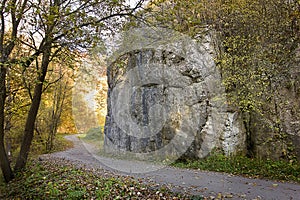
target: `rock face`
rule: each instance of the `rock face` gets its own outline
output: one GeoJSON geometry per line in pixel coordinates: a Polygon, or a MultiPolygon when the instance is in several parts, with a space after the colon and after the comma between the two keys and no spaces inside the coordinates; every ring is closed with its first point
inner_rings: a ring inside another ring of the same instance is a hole
{"type": "Polygon", "coordinates": [[[208,37],[203,39],[201,44],[192,42],[190,38],[186,38],[169,31],[158,31],[151,28],[142,28],[131,31],[128,35],[123,35],[119,46],[113,47],[111,52],[118,52],[111,55],[112,59],[107,72],[108,80],[108,112],[106,117],[104,150],[109,153],[126,154],[132,156],[150,160],[159,158],[164,161],[170,158],[186,157],[191,158],[202,158],[208,156],[212,151],[217,150],[221,151],[228,155],[240,153],[258,157],[266,157],[274,159],[300,159],[300,117],[299,113],[300,107],[299,101],[300,95],[300,74],[298,65],[289,70],[288,78],[274,94],[273,98],[264,105],[264,116],[254,113],[240,112],[238,108],[231,108],[227,107],[226,95],[221,83],[221,76],[213,61],[214,52],[211,47],[212,40],[208,37]]]}
{"type": "Polygon", "coordinates": [[[127,153],[139,157],[159,155],[162,160],[171,157],[177,158],[181,156],[191,158],[203,158],[210,154],[213,150],[218,149],[223,151],[227,154],[234,154],[245,151],[246,134],[239,112],[228,111],[223,97],[224,91],[221,85],[219,72],[216,68],[210,53],[201,48],[195,49],[187,49],[198,54],[180,54],[159,49],[150,49],[138,50],[126,53],[109,67],[107,72],[109,89],[108,90],[108,113],[106,119],[104,148],[107,153],[127,153]]]}

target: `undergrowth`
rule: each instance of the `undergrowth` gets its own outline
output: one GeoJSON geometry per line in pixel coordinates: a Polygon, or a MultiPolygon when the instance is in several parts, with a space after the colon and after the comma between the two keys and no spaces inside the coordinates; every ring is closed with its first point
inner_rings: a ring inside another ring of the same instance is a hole
{"type": "Polygon", "coordinates": [[[267,159],[266,160],[255,158],[250,158],[243,156],[235,156],[227,157],[221,154],[214,154],[204,159],[198,160],[180,160],[174,163],[173,166],[184,168],[189,168],[205,170],[209,171],[224,172],[232,174],[245,176],[255,178],[264,178],[282,181],[294,181],[300,183],[300,163],[294,162],[289,162],[281,160],[279,161],[274,161],[267,159]]]}
{"type": "Polygon", "coordinates": [[[66,162],[66,160],[56,161],[38,161],[36,160],[31,162],[25,170],[17,174],[15,179],[7,185],[0,181],[0,199],[80,199],[176,199],[187,199],[189,198],[172,193],[165,189],[161,189],[142,184],[129,177],[114,177],[103,172],[99,172],[76,167],[71,163],[66,162]]]}
{"type": "Polygon", "coordinates": [[[47,153],[51,153],[60,151],[64,151],[65,150],[73,147],[73,143],[70,141],[65,139],[66,134],[57,134],[55,140],[53,144],[53,150],[52,148],[51,152],[45,152],[47,153]]]}

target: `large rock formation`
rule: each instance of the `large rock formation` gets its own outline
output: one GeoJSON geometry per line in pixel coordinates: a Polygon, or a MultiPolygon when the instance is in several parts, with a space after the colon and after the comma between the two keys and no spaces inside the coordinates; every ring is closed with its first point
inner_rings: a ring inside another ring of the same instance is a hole
{"type": "Polygon", "coordinates": [[[163,156],[159,159],[177,158],[184,154],[185,157],[196,158],[203,158],[215,149],[223,150],[227,154],[234,154],[245,151],[245,131],[239,112],[229,111],[224,100],[224,91],[221,85],[221,78],[212,58],[208,43],[197,44],[186,42],[176,42],[175,47],[167,44],[168,50],[159,47],[130,51],[121,56],[110,65],[107,72],[109,88],[108,93],[108,111],[105,128],[105,140],[104,147],[106,152],[128,153],[141,158],[152,159],[153,156],[163,156]]]}
{"type": "Polygon", "coordinates": [[[299,140],[300,136],[299,94],[300,73],[298,65],[290,70],[289,78],[276,92],[270,102],[265,104],[265,111],[263,115],[252,112],[240,112],[238,108],[228,108],[221,81],[221,76],[213,61],[213,54],[210,37],[204,37],[201,43],[197,43],[188,38],[177,35],[172,32],[147,29],[138,29],[130,32],[112,52],[117,49],[116,53],[111,55],[112,61],[107,72],[109,88],[108,93],[108,113],[106,118],[104,150],[108,153],[122,153],[141,158],[165,160],[171,158],[177,158],[181,156],[192,158],[203,158],[215,150],[223,151],[227,155],[239,153],[246,153],[250,156],[265,157],[276,159],[283,158],[287,159],[300,158],[299,140]]]}

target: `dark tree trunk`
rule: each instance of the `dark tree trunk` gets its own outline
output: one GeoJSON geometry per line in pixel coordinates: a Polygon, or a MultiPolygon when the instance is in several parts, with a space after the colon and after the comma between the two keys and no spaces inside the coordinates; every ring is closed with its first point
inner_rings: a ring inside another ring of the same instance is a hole
{"type": "Polygon", "coordinates": [[[14,177],[13,171],[12,171],[8,157],[5,149],[4,140],[4,121],[5,115],[4,111],[5,107],[6,89],[6,70],[4,66],[1,66],[0,73],[0,162],[1,168],[5,181],[7,182],[11,181],[14,177]]]}
{"type": "Polygon", "coordinates": [[[23,136],[23,140],[22,140],[20,152],[16,162],[15,169],[17,171],[19,171],[25,167],[29,153],[34,134],[34,127],[38,112],[41,100],[41,98],[43,90],[43,83],[44,83],[47,72],[48,67],[50,60],[51,49],[50,44],[49,46],[45,51],[43,55],[42,62],[41,70],[36,84],[32,101],[27,117],[24,131],[23,136]]]}

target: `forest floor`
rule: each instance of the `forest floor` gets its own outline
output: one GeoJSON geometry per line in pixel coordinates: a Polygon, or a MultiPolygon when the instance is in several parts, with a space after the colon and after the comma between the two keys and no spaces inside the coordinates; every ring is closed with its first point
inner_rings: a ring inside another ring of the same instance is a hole
{"type": "Polygon", "coordinates": [[[63,159],[85,167],[91,169],[95,169],[107,171],[116,175],[117,176],[132,177],[142,183],[158,187],[164,187],[176,193],[182,193],[186,195],[194,196],[193,199],[203,199],[200,197],[207,197],[210,199],[243,199],[286,200],[284,199],[300,200],[300,185],[296,183],[283,182],[242,177],[224,173],[211,172],[199,170],[187,169],[182,169],[173,167],[150,164],[138,161],[129,161],[106,157],[99,155],[98,150],[93,144],[87,143],[77,137],[79,135],[70,135],[65,137],[74,143],[74,147],[64,151],[40,156],[41,160],[63,159]]]}

